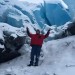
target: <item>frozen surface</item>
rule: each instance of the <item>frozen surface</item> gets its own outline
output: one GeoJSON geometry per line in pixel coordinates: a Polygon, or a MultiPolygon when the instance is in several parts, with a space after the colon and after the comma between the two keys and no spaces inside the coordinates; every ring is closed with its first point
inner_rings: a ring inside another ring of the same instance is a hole
{"type": "Polygon", "coordinates": [[[33,26],[35,25],[35,27],[42,28],[46,25],[44,24],[53,25],[58,25],[56,26],[62,25],[71,20],[72,18],[70,12],[68,11],[69,9],[67,5],[61,0],[52,0],[54,1],[50,0],[49,2],[49,0],[45,0],[42,4],[37,4],[25,2],[22,2],[18,0],[17,1],[15,0],[6,0],[8,1],[3,0],[3,1],[1,0],[0,3],[0,10],[1,8],[0,13],[0,22],[4,22],[16,27],[20,27],[18,28],[25,26],[29,24],[33,26]]]}

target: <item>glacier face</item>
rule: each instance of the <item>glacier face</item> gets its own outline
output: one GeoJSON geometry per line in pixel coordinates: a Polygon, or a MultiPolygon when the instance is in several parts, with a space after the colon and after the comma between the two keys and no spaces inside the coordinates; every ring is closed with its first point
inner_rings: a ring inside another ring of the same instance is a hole
{"type": "Polygon", "coordinates": [[[69,10],[71,13],[71,15],[75,21],[75,0],[64,0],[64,2],[68,5],[69,9],[69,10]]]}
{"type": "Polygon", "coordinates": [[[68,11],[66,10],[68,9],[63,8],[62,4],[57,2],[58,3],[53,2],[55,3],[51,3],[48,1],[49,2],[45,1],[44,3],[46,12],[46,16],[49,21],[51,24],[51,25],[55,25],[59,26],[62,25],[71,20],[71,18],[68,11]]]}
{"type": "Polygon", "coordinates": [[[4,1],[0,1],[0,9],[2,9],[0,12],[0,22],[4,22],[16,27],[20,27],[27,26],[29,23],[29,25],[33,25],[33,26],[35,25],[40,28],[42,28],[46,25],[44,24],[51,25],[57,25],[57,26],[65,24],[66,22],[71,20],[71,18],[69,14],[69,10],[68,12],[67,9],[62,6],[64,5],[60,3],[59,0],[58,0],[57,4],[56,2],[52,3],[50,2],[52,1],[47,2],[49,1],[45,0],[44,4],[35,4],[24,2],[17,1],[13,0],[2,0],[4,1]]]}

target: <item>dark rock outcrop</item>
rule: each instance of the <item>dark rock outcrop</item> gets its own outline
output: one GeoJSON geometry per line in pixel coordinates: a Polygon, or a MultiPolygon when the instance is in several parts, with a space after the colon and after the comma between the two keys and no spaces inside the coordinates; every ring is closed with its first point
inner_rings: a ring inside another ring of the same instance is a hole
{"type": "Polygon", "coordinates": [[[75,35],[75,21],[71,23],[68,25],[67,31],[71,33],[71,35],[75,35]]]}
{"type": "Polygon", "coordinates": [[[4,42],[1,38],[0,43],[2,45],[4,45],[4,48],[0,48],[0,63],[8,61],[17,57],[21,55],[21,53],[19,53],[19,49],[24,45],[25,41],[25,36],[19,36],[12,32],[7,31],[3,31],[4,36],[4,40],[5,40],[4,42]],[[17,36],[15,37],[10,35],[15,34],[17,36]]]}

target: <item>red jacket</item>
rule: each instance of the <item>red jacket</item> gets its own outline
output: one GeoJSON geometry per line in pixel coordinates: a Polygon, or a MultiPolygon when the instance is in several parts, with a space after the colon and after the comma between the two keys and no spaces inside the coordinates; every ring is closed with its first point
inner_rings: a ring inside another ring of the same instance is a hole
{"type": "Polygon", "coordinates": [[[31,45],[37,45],[42,46],[43,41],[48,35],[47,36],[40,34],[30,34],[31,40],[31,45]]]}
{"type": "Polygon", "coordinates": [[[31,45],[37,45],[42,46],[43,40],[48,37],[49,33],[49,30],[46,35],[40,34],[31,34],[28,30],[27,32],[28,34],[31,39],[31,45]]]}

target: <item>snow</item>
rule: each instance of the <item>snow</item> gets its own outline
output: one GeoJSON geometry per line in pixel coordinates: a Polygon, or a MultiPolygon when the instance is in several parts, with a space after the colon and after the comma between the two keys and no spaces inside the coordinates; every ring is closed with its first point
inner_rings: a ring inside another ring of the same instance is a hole
{"type": "Polygon", "coordinates": [[[43,3],[43,0],[37,0],[39,1],[33,0],[29,1],[31,0],[18,0],[22,2],[26,1],[30,3],[36,3],[34,4],[43,3]]]}
{"type": "MultiPolygon", "coordinates": [[[[1,32],[0,38],[2,34],[2,38],[3,36],[3,31],[13,32],[14,33],[10,36],[12,36],[16,37],[16,35],[23,36],[27,35],[22,31],[22,28],[20,28],[12,27],[11,25],[4,23],[0,23],[0,29],[2,33],[1,32]]],[[[24,28],[23,29],[25,32],[24,28]]]]}
{"type": "Polygon", "coordinates": [[[15,34],[12,34],[10,35],[14,37],[17,38],[17,35],[15,34]]]}
{"type": "Polygon", "coordinates": [[[3,50],[4,47],[5,46],[0,44],[0,48],[2,48],[3,50]]]}
{"type": "Polygon", "coordinates": [[[57,4],[59,3],[64,7],[62,8],[68,9],[68,5],[62,0],[44,0],[48,2],[47,3],[57,4]]]}
{"type": "Polygon", "coordinates": [[[0,65],[0,74],[2,75],[6,74],[10,74],[15,75],[13,74],[20,75],[55,75],[53,74],[58,75],[75,75],[75,70],[74,72],[75,68],[75,39],[74,41],[75,37],[75,36],[69,36],[71,37],[67,37],[63,39],[54,40],[52,41],[48,41],[46,44],[45,42],[42,48],[44,53],[44,55],[43,59],[39,59],[41,60],[39,61],[43,63],[37,67],[27,67],[27,65],[29,62],[30,57],[29,59],[30,50],[31,48],[26,44],[24,45],[20,51],[22,52],[23,50],[23,55],[17,58],[6,63],[0,65]]]}
{"type": "Polygon", "coordinates": [[[61,1],[62,6],[66,9],[69,9],[68,5],[62,0],[61,1]]]}
{"type": "MultiPolygon", "coordinates": [[[[48,1],[52,3],[59,3],[57,2],[61,3],[64,8],[68,9],[68,5],[66,4],[65,3],[63,0],[45,0],[48,1]]],[[[27,1],[25,2],[33,3],[37,4],[45,2],[44,1],[44,0],[40,0],[36,1],[37,0],[30,0],[32,1],[28,0],[19,0],[19,1],[23,2],[27,1]]]]}
{"type": "Polygon", "coordinates": [[[1,31],[1,27],[0,29],[0,39],[3,39],[3,34],[2,36],[3,32],[1,31]]]}

